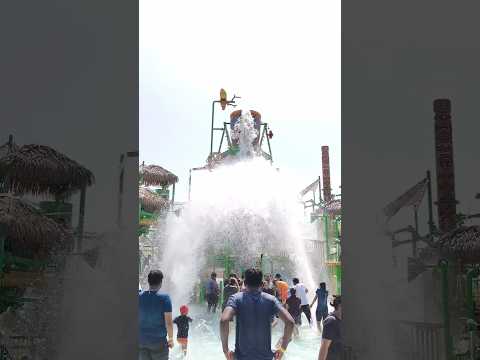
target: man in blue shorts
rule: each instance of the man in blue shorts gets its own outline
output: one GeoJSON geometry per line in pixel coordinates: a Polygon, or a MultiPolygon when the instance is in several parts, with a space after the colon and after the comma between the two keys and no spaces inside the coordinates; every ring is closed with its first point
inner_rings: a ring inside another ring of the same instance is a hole
{"type": "Polygon", "coordinates": [[[223,349],[226,359],[231,360],[264,360],[281,359],[291,339],[294,326],[294,320],[288,312],[276,298],[261,291],[262,280],[263,276],[261,271],[254,269],[248,269],[245,273],[245,280],[246,290],[231,296],[221,317],[220,324],[221,339],[223,349]],[[271,318],[278,314],[285,326],[280,348],[274,353],[271,348],[271,318]],[[228,347],[229,327],[229,323],[234,317],[236,315],[236,337],[235,352],[230,351],[228,347]]]}
{"type": "Polygon", "coordinates": [[[161,271],[157,270],[153,270],[148,274],[149,291],[140,291],[139,296],[139,360],[168,360],[169,354],[169,348],[173,347],[173,334],[172,305],[169,295],[160,293],[159,291],[161,287],[163,279],[163,275],[161,271]]]}

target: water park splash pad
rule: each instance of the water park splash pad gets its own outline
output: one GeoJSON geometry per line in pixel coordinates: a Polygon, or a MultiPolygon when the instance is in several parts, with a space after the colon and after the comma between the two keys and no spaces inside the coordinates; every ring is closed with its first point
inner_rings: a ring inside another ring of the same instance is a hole
{"type": "MultiPolygon", "coordinates": [[[[190,307],[190,315],[193,319],[189,334],[188,353],[185,359],[178,344],[171,350],[170,359],[173,360],[179,359],[186,360],[220,360],[225,358],[221,346],[219,328],[219,315],[205,314],[205,306],[194,305],[190,307]]],[[[294,339],[289,345],[283,359],[288,360],[312,360],[317,358],[321,340],[320,335],[317,331],[310,328],[306,323],[306,319],[303,317],[303,325],[299,328],[300,334],[299,339],[294,339]]],[[[272,330],[272,347],[281,338],[283,331],[283,325],[280,321],[272,330]]],[[[232,323],[230,334],[229,344],[231,349],[234,349],[235,337],[235,327],[232,323]]]]}
{"type": "MultiPolygon", "coordinates": [[[[157,250],[141,275],[140,282],[143,288],[147,288],[146,275],[151,269],[161,269],[165,276],[162,290],[171,295],[175,317],[181,304],[192,303],[196,289],[203,286],[210,272],[215,270],[221,280],[223,275],[228,276],[228,272],[239,272],[249,267],[261,267],[264,273],[280,273],[287,281],[297,276],[310,289],[309,298],[310,302],[320,281],[327,281],[328,277],[326,273],[313,272],[302,235],[302,225],[304,221],[304,210],[298,199],[298,190],[294,185],[293,176],[272,166],[271,161],[262,154],[258,142],[260,132],[259,113],[243,111],[236,113],[231,125],[231,146],[228,152],[222,154],[221,162],[207,171],[196,172],[191,201],[183,207],[180,217],[170,213],[160,220],[158,230],[149,235],[152,246],[157,250]],[[219,257],[228,258],[232,265],[228,269],[214,260],[219,257]]],[[[191,335],[190,359],[199,358],[194,354],[201,349],[203,359],[218,359],[222,357],[218,331],[218,315],[206,315],[204,306],[193,305],[196,320],[191,335]]],[[[317,351],[320,341],[318,332],[307,325],[302,329],[304,346],[291,345],[299,348],[286,358],[293,359],[306,359],[317,351]]],[[[279,337],[284,324],[280,323],[275,331],[279,337]]]]}

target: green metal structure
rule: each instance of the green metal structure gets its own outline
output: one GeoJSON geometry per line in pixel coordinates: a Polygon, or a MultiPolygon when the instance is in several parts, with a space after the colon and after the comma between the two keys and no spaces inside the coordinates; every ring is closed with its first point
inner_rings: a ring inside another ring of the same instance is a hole
{"type": "Polygon", "coordinates": [[[342,276],[341,259],[341,215],[333,215],[326,213],[318,219],[320,220],[324,231],[326,262],[329,271],[329,275],[337,294],[341,295],[341,280],[342,276]]]}

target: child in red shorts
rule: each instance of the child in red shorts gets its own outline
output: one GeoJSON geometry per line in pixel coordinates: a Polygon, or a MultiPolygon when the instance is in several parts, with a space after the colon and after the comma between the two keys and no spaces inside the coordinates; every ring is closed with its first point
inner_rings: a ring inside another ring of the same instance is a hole
{"type": "Polygon", "coordinates": [[[178,329],[177,334],[177,342],[181,345],[183,353],[186,357],[187,351],[188,341],[189,323],[194,320],[188,316],[189,308],[185,305],[180,306],[180,316],[176,317],[173,321],[177,326],[178,329]]]}

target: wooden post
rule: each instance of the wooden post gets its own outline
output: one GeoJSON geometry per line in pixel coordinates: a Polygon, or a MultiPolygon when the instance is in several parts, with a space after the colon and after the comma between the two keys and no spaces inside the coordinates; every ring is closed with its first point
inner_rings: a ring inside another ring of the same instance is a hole
{"type": "Polygon", "coordinates": [[[433,104],[433,108],[435,115],[435,143],[436,157],[437,189],[438,220],[440,231],[444,233],[456,228],[456,208],[457,202],[455,198],[455,180],[453,150],[452,130],[451,113],[451,102],[447,99],[436,99],[433,104]]]}
{"type": "Polygon", "coordinates": [[[321,182],[322,184],[321,180],[321,176],[318,176],[318,183],[319,199],[319,203],[321,203],[322,199],[322,191],[321,182]]]}
{"type": "Polygon", "coordinates": [[[434,229],[433,214],[433,204],[432,195],[431,178],[431,174],[429,170],[428,170],[426,174],[427,174],[427,178],[428,188],[427,186],[428,194],[428,220],[429,230],[430,236],[433,236],[434,229]]]}
{"type": "Polygon", "coordinates": [[[173,183],[172,192],[171,208],[173,209],[174,205],[175,197],[175,183],[173,183]]]}
{"type": "Polygon", "coordinates": [[[79,213],[78,231],[77,248],[78,253],[82,250],[82,246],[84,231],[85,205],[86,201],[86,185],[84,185],[81,190],[80,198],[79,213]]]}
{"type": "Polygon", "coordinates": [[[122,225],[122,217],[123,197],[123,192],[124,172],[124,165],[125,155],[121,153],[120,160],[120,166],[119,187],[119,200],[118,205],[117,220],[117,224],[120,228],[122,225]]]}

